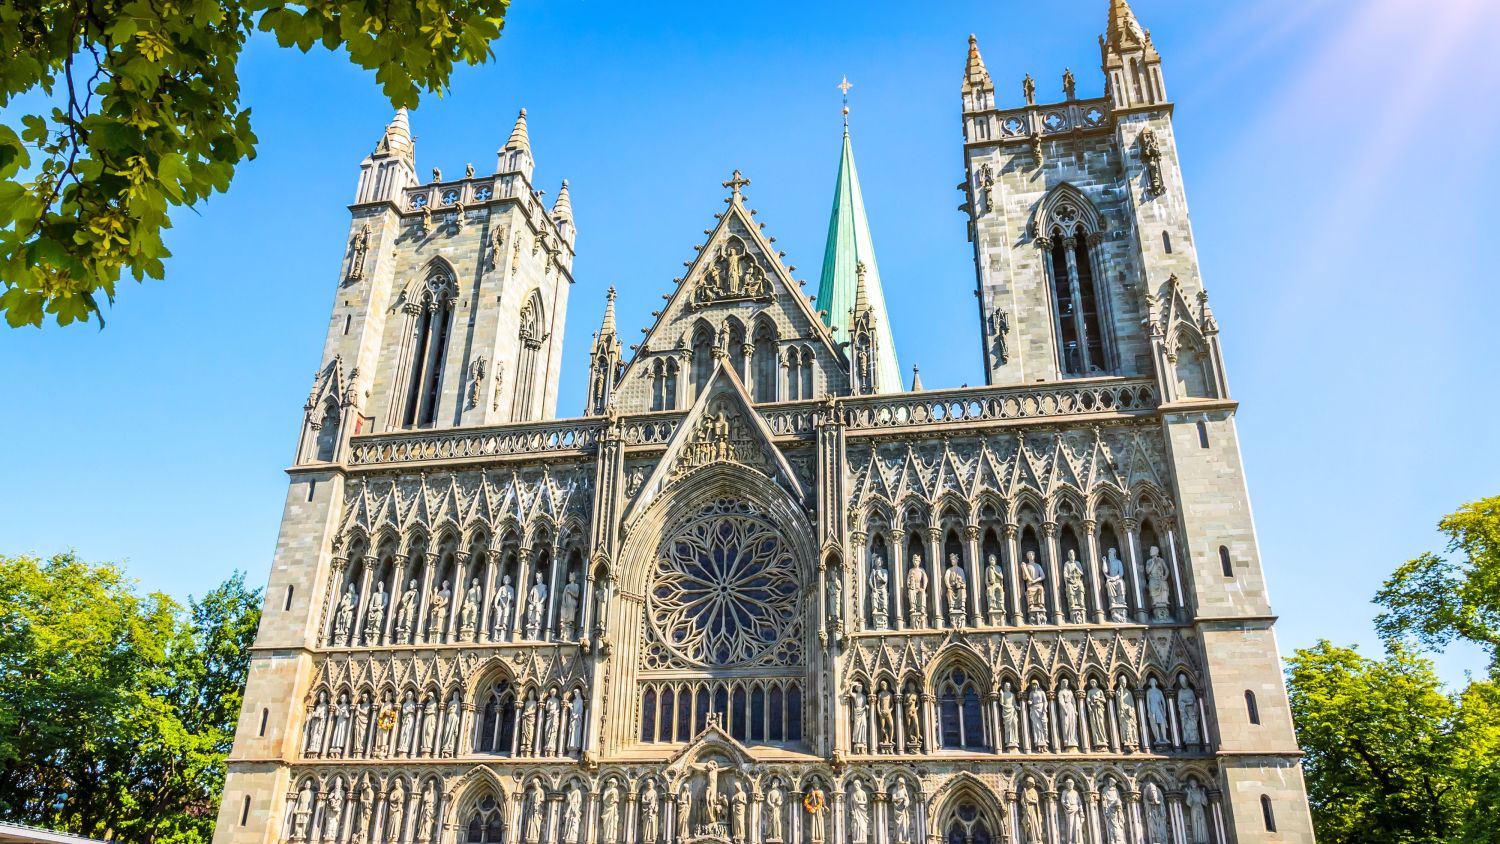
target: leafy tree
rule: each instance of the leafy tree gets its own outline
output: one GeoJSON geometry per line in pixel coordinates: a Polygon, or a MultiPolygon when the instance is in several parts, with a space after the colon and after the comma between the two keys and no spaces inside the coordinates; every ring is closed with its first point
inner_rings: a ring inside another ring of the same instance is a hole
{"type": "Polygon", "coordinates": [[[170,206],[193,206],[213,193],[227,190],[237,165],[256,154],[249,109],[241,103],[236,64],[245,41],[258,31],[273,34],[279,44],[308,52],[315,44],[344,53],[356,66],[371,70],[394,106],[416,106],[420,92],[444,92],[456,62],[483,63],[500,34],[509,0],[249,0],[0,0],[0,109],[10,108],[18,97],[32,93],[52,106],[0,123],[0,307],[10,325],[41,325],[49,315],[61,325],[100,316],[99,294],[111,301],[121,274],[161,279],[168,254],[162,239],[170,206]]]}
{"type": "Polygon", "coordinates": [[[205,842],[210,838],[248,665],[248,649],[258,625],[260,594],[246,588],[239,573],[185,608],[161,593],[141,597],[116,566],[92,566],[69,554],[43,561],[32,557],[0,558],[0,818],[130,842],[205,842]]]}

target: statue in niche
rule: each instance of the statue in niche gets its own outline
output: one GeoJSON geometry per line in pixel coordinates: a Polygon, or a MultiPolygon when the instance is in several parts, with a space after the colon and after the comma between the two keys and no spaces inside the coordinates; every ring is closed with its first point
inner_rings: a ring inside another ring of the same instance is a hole
{"type": "Polygon", "coordinates": [[[456,754],[461,716],[459,691],[454,690],[445,709],[443,729],[441,744],[441,756],[450,757],[456,754]]]}
{"type": "Polygon", "coordinates": [[[520,747],[520,755],[534,756],[538,713],[539,706],[534,691],[528,693],[522,708],[520,747]]]}
{"type": "Polygon", "coordinates": [[[349,755],[356,757],[364,757],[371,714],[372,702],[368,692],[363,692],[354,708],[353,740],[349,755]]]}
{"type": "Polygon", "coordinates": [[[432,829],[434,816],[434,805],[436,801],[435,786],[430,780],[427,786],[419,795],[416,814],[417,822],[413,837],[414,841],[427,841],[432,829]]]}
{"type": "Polygon", "coordinates": [[[747,807],[748,799],[742,784],[736,783],[731,801],[730,818],[730,829],[733,840],[737,842],[743,842],[747,840],[747,807]]]}
{"type": "Polygon", "coordinates": [[[688,840],[690,833],[691,805],[691,791],[689,783],[684,781],[677,794],[675,803],[676,811],[677,840],[683,842],[688,840]]]}
{"type": "Polygon", "coordinates": [[[566,844],[577,844],[580,840],[580,831],[582,815],[582,791],[576,781],[570,788],[567,794],[563,816],[563,838],[566,844]]]}
{"type": "Polygon", "coordinates": [[[1154,782],[1147,782],[1143,794],[1145,806],[1147,839],[1147,844],[1170,844],[1164,799],[1161,791],[1154,782]]]}
{"type": "Polygon", "coordinates": [[[449,581],[443,580],[440,589],[433,591],[429,598],[429,615],[427,633],[428,641],[439,642],[444,640],[448,608],[452,598],[452,593],[449,581]]]}
{"type": "Polygon", "coordinates": [[[1158,547],[1152,545],[1145,569],[1149,595],[1151,600],[1153,620],[1159,622],[1170,622],[1172,618],[1170,603],[1170,571],[1166,562],[1161,556],[1158,547]]]}
{"type": "Polygon", "coordinates": [[[1061,811],[1061,844],[1086,844],[1084,833],[1084,814],[1083,803],[1072,777],[1064,777],[1059,796],[1061,811]]]}
{"type": "Polygon", "coordinates": [[[1161,196],[1166,192],[1162,167],[1162,153],[1159,141],[1151,128],[1147,127],[1142,131],[1140,138],[1142,157],[1147,169],[1148,187],[1148,193],[1152,196],[1161,196]]]}
{"type": "Polygon", "coordinates": [[[880,555],[876,555],[869,579],[870,587],[870,601],[872,621],[872,626],[877,630],[887,630],[889,625],[889,575],[884,558],[880,555]]]}
{"type": "Polygon", "coordinates": [[[868,707],[866,695],[860,683],[855,682],[852,687],[850,695],[852,724],[852,749],[855,754],[864,754],[868,752],[868,707]]]}
{"type": "Polygon", "coordinates": [[[576,637],[578,614],[581,598],[581,588],[577,581],[577,575],[576,571],[570,571],[567,576],[567,582],[562,591],[559,610],[559,637],[565,640],[571,640],[576,637]]]}
{"type": "Polygon", "coordinates": [[[569,752],[576,753],[581,752],[583,740],[583,697],[581,689],[575,689],[569,696],[567,719],[567,748],[569,752]]]}
{"type": "Polygon", "coordinates": [[[766,796],[766,841],[770,844],[778,844],[783,841],[783,812],[784,796],[779,783],[772,785],[766,796]]]}
{"type": "Polygon", "coordinates": [[[535,574],[533,586],[528,593],[525,630],[527,639],[536,640],[540,638],[547,597],[547,588],[543,580],[543,576],[539,571],[535,574]]]}
{"type": "Polygon", "coordinates": [[[320,692],[316,700],[308,721],[305,743],[305,752],[309,755],[316,755],[321,752],[324,741],[326,726],[329,710],[329,704],[326,692],[320,692]]]}
{"type": "Polygon", "coordinates": [[[828,623],[831,629],[836,631],[840,626],[842,615],[842,593],[841,574],[835,567],[829,567],[826,572],[826,609],[828,623]]]}
{"type": "Polygon", "coordinates": [[[369,829],[374,810],[373,801],[374,789],[366,782],[359,787],[356,813],[351,832],[351,841],[356,842],[362,841],[364,835],[369,829]]]}
{"type": "Polygon", "coordinates": [[[341,779],[335,779],[328,794],[324,814],[324,821],[323,838],[327,841],[336,841],[343,814],[344,793],[341,779]]]}
{"type": "Polygon", "coordinates": [[[1176,696],[1179,713],[1179,720],[1184,745],[1190,746],[1197,746],[1203,743],[1196,694],[1188,684],[1185,674],[1179,674],[1178,679],[1179,688],[1176,696]]]}
{"type": "Polygon", "coordinates": [[[1189,844],[1210,844],[1207,816],[1208,800],[1206,792],[1196,780],[1190,780],[1185,788],[1184,799],[1187,810],[1187,821],[1189,844]]]}
{"type": "Polygon", "coordinates": [[[1006,680],[1003,684],[1000,698],[1003,736],[1003,742],[1006,750],[1015,750],[1019,745],[1020,732],[1019,723],[1019,709],[1017,697],[1010,680],[1006,680]]]}
{"type": "Polygon", "coordinates": [[[391,743],[395,735],[394,731],[398,720],[397,710],[389,695],[382,700],[376,723],[379,732],[376,737],[373,753],[377,759],[385,759],[391,754],[391,743]]]}
{"type": "Polygon", "coordinates": [[[595,610],[594,627],[601,636],[606,629],[608,617],[610,582],[606,575],[597,581],[594,593],[595,603],[595,610]]]}
{"type": "Polygon", "coordinates": [[[994,553],[988,555],[985,573],[988,621],[991,626],[1001,626],[1004,621],[1004,612],[1005,598],[1003,582],[1003,574],[994,553]]]}
{"type": "Polygon", "coordinates": [[[479,579],[474,578],[466,592],[464,600],[460,610],[460,638],[465,641],[476,641],[475,632],[478,619],[479,608],[482,601],[482,592],[479,579]]]}
{"type": "Polygon", "coordinates": [[[422,704],[421,737],[421,751],[423,755],[430,757],[434,755],[436,735],[437,707],[434,699],[430,694],[424,697],[422,704]]]}
{"type": "Polygon", "coordinates": [[[1118,556],[1118,549],[1110,548],[1105,559],[1101,564],[1105,581],[1106,591],[1109,603],[1109,612],[1110,620],[1115,623],[1128,623],[1128,608],[1126,600],[1125,575],[1123,563],[1118,556]]]}
{"type": "Polygon", "coordinates": [[[361,280],[363,276],[365,260],[368,251],[370,236],[370,229],[368,225],[364,225],[361,230],[352,240],[352,253],[349,272],[346,277],[347,282],[351,283],[361,280]]]}
{"type": "Polygon", "coordinates": [[[1107,750],[1109,745],[1108,705],[1104,691],[1100,686],[1097,678],[1091,678],[1085,693],[1085,704],[1093,746],[1096,751],[1107,750]]]}
{"type": "Polygon", "coordinates": [[[947,595],[948,617],[950,625],[955,629],[965,627],[967,623],[967,577],[956,553],[949,553],[948,565],[944,575],[944,582],[947,595]]]}
{"type": "Polygon", "coordinates": [[[1122,746],[1122,750],[1128,751],[1139,747],[1138,718],[1135,698],[1123,675],[1117,683],[1116,698],[1117,715],[1119,720],[1119,733],[1122,746]]]}
{"type": "Polygon", "coordinates": [[[1165,695],[1154,677],[1148,681],[1148,686],[1146,690],[1146,700],[1148,720],[1151,732],[1151,743],[1153,747],[1171,747],[1171,741],[1170,726],[1165,695]]]}
{"type": "Polygon", "coordinates": [[[1101,807],[1103,819],[1104,844],[1126,844],[1126,812],[1119,788],[1112,779],[1106,778],[1101,794],[1101,807]]]}
{"type": "Polygon", "coordinates": [[[908,602],[908,623],[911,628],[927,628],[927,575],[923,567],[922,554],[913,553],[906,577],[906,586],[908,602]]]}
{"type": "Polygon", "coordinates": [[[557,689],[553,688],[549,692],[545,703],[544,728],[543,738],[544,742],[543,752],[538,755],[549,756],[559,755],[559,747],[561,704],[557,689]]]}
{"type": "Polygon", "coordinates": [[[398,842],[403,837],[405,816],[406,796],[401,783],[397,780],[388,795],[386,819],[388,840],[392,842],[398,842]]]}
{"type": "Polygon", "coordinates": [[[820,844],[825,840],[826,830],[826,800],[821,787],[814,785],[804,798],[804,809],[810,814],[810,840],[816,844],[820,844]]]}
{"type": "Polygon", "coordinates": [[[646,788],[641,797],[640,807],[641,823],[641,839],[644,844],[655,844],[658,839],[658,816],[660,799],[654,780],[648,780],[646,788]]]}
{"type": "Polygon", "coordinates": [[[850,796],[851,803],[849,812],[850,836],[852,844],[868,844],[870,829],[869,804],[869,797],[860,781],[855,781],[850,796]]]}
{"type": "Polygon", "coordinates": [[[304,782],[298,794],[293,810],[294,820],[292,834],[293,840],[298,840],[304,837],[311,837],[311,831],[310,827],[313,808],[313,792],[311,781],[309,780],[304,782]]]}
{"type": "Polygon", "coordinates": [[[508,632],[515,596],[515,589],[512,584],[510,575],[504,575],[494,601],[495,613],[491,623],[490,637],[491,641],[502,641],[508,632]]]}
{"type": "Polygon", "coordinates": [[[366,647],[378,646],[381,628],[383,624],[387,599],[383,583],[377,583],[375,590],[370,596],[365,620],[364,633],[366,647]]]}
{"type": "Polygon", "coordinates": [[[1034,777],[1027,775],[1020,793],[1021,813],[1021,836],[1024,844],[1043,844],[1045,833],[1040,803],[1041,796],[1034,777]]]}
{"type": "Polygon", "coordinates": [[[602,796],[599,819],[601,844],[618,844],[620,829],[620,809],[621,793],[615,780],[610,778],[602,796]]]}
{"type": "Polygon", "coordinates": [[[891,801],[894,814],[896,837],[896,844],[912,844],[912,832],[911,797],[904,780],[898,780],[896,785],[892,792],[891,801]]]}
{"type": "Polygon", "coordinates": [[[349,583],[338,604],[336,612],[333,639],[335,645],[349,646],[355,612],[357,608],[358,596],[354,583],[349,583]]]}
{"type": "Polygon", "coordinates": [[[1045,588],[1045,571],[1038,561],[1034,550],[1026,550],[1022,570],[1029,623],[1041,625],[1047,623],[1045,588]]]}
{"type": "Polygon", "coordinates": [[[1050,751],[1048,702],[1046,693],[1042,690],[1037,680],[1032,680],[1028,694],[1028,713],[1030,722],[1032,751],[1038,753],[1046,753],[1050,751]]]}
{"type": "Polygon", "coordinates": [[[1063,565],[1063,577],[1070,620],[1074,624],[1084,624],[1086,620],[1086,590],[1083,566],[1076,556],[1076,551],[1069,549],[1063,565]]]}
{"type": "Polygon", "coordinates": [[[348,693],[341,693],[334,708],[332,736],[327,754],[332,757],[342,757],[347,744],[351,713],[348,693]]]}
{"type": "Polygon", "coordinates": [[[890,752],[894,743],[894,695],[888,681],[882,679],[877,695],[877,717],[881,752],[890,752]]]}
{"type": "Polygon", "coordinates": [[[545,796],[540,782],[534,781],[529,792],[525,815],[525,826],[524,841],[528,844],[540,844],[543,832],[543,823],[545,816],[545,796]]]}
{"type": "MultiPolygon", "coordinates": [[[[409,583],[408,587],[403,593],[398,605],[396,624],[397,639],[400,644],[405,645],[411,644],[414,624],[417,599],[417,581],[413,578],[409,583]]],[[[367,645],[369,637],[369,632],[367,628],[367,645]]]]}
{"type": "Polygon", "coordinates": [[[1068,679],[1062,678],[1059,682],[1059,687],[1056,693],[1057,706],[1059,711],[1058,724],[1059,740],[1065,750],[1075,750],[1079,747],[1077,702],[1068,679]]]}
{"type": "Polygon", "coordinates": [[[913,686],[909,684],[903,696],[903,703],[905,718],[906,744],[908,753],[920,753],[922,748],[922,734],[920,720],[920,695],[913,686]]]}

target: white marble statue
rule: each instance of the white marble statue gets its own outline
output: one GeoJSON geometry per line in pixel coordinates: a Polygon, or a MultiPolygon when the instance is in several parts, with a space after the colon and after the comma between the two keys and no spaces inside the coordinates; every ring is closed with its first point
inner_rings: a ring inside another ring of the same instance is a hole
{"type": "Polygon", "coordinates": [[[639,809],[641,821],[641,844],[656,844],[659,837],[658,815],[660,808],[660,798],[654,781],[648,781],[646,788],[641,796],[639,809]]]}
{"type": "Polygon", "coordinates": [[[581,690],[576,689],[569,694],[566,731],[567,739],[567,750],[571,753],[577,753],[581,752],[583,741],[583,694],[581,690]]]}
{"type": "Polygon", "coordinates": [[[842,618],[842,592],[841,573],[836,569],[831,567],[826,570],[826,606],[827,620],[831,629],[837,630],[841,624],[842,618]]]}
{"type": "Polygon", "coordinates": [[[344,809],[344,793],[342,780],[336,778],[331,787],[325,803],[322,836],[325,841],[336,841],[341,823],[344,809]]]}
{"type": "Polygon", "coordinates": [[[533,585],[529,591],[527,599],[525,634],[527,639],[536,640],[540,638],[547,602],[548,591],[542,575],[539,571],[535,576],[533,585]]]}
{"type": "Polygon", "coordinates": [[[730,801],[730,830],[733,841],[742,842],[746,841],[748,828],[747,821],[747,814],[748,798],[742,785],[736,782],[733,795],[730,801]]]}
{"type": "Polygon", "coordinates": [[[1076,556],[1076,551],[1069,549],[1063,565],[1062,577],[1065,590],[1065,598],[1071,624],[1082,624],[1086,623],[1086,595],[1085,576],[1083,566],[1076,556]]]}
{"type": "Polygon", "coordinates": [[[293,819],[292,836],[293,840],[299,840],[311,836],[312,831],[311,826],[313,807],[314,794],[311,780],[306,780],[299,791],[293,807],[293,819]]]}
{"type": "Polygon", "coordinates": [[[449,757],[456,755],[461,717],[461,705],[459,693],[456,689],[452,694],[448,702],[444,713],[443,728],[440,751],[442,756],[449,757]]]}
{"type": "Polygon", "coordinates": [[[524,841],[528,844],[540,844],[542,839],[544,820],[546,815],[545,796],[540,782],[533,782],[527,801],[524,822],[525,826],[524,841]]]}
{"type": "Polygon", "coordinates": [[[334,708],[332,733],[328,751],[330,757],[342,757],[348,742],[348,737],[351,715],[351,708],[348,693],[341,693],[334,708]]]}
{"type": "Polygon", "coordinates": [[[417,820],[412,840],[419,842],[429,841],[432,832],[436,800],[435,785],[430,780],[426,787],[419,795],[416,814],[417,820]]]}
{"type": "Polygon", "coordinates": [[[536,752],[537,722],[539,713],[539,705],[534,691],[528,693],[522,708],[521,731],[519,746],[519,754],[525,756],[541,755],[536,752]]]}
{"type": "Polygon", "coordinates": [[[766,796],[765,819],[766,835],[765,840],[771,844],[776,844],[783,841],[784,794],[779,784],[773,784],[766,796]]]}
{"type": "Polygon", "coordinates": [[[581,828],[583,792],[578,783],[574,782],[567,793],[563,815],[563,839],[566,844],[579,844],[581,828]]]}
{"type": "Polygon", "coordinates": [[[1148,782],[1143,790],[1143,799],[1145,807],[1146,844],[1171,844],[1166,814],[1166,808],[1161,790],[1154,782],[1148,782]]]}
{"type": "Polygon", "coordinates": [[[366,611],[364,630],[365,646],[375,646],[379,644],[382,626],[384,622],[387,599],[383,583],[377,583],[374,591],[369,595],[369,605],[366,611]]]}
{"type": "Polygon", "coordinates": [[[675,799],[675,810],[676,834],[678,842],[686,842],[690,836],[691,806],[691,791],[690,784],[684,781],[679,789],[675,799]]]}
{"type": "Polygon", "coordinates": [[[452,599],[452,593],[449,582],[445,580],[441,583],[441,588],[436,590],[429,596],[428,611],[427,640],[431,642],[444,642],[448,609],[452,599]]]}
{"type": "Polygon", "coordinates": [[[1020,825],[1023,844],[1044,844],[1046,832],[1041,809],[1041,795],[1033,776],[1027,775],[1020,793],[1020,825]]]}
{"type": "Polygon", "coordinates": [[[549,756],[561,755],[559,742],[561,725],[561,702],[556,688],[552,688],[549,692],[545,702],[544,711],[543,752],[538,755],[549,756]]]}
{"type": "Polygon", "coordinates": [[[891,794],[891,801],[896,837],[896,844],[912,844],[912,833],[913,829],[911,796],[904,780],[898,780],[896,785],[891,794]]]}
{"type": "Polygon", "coordinates": [[[426,695],[422,703],[421,738],[421,751],[424,756],[430,757],[434,755],[436,737],[437,705],[432,695],[426,695]]]}
{"type": "Polygon", "coordinates": [[[947,599],[947,612],[949,623],[953,628],[962,628],[967,626],[967,576],[957,554],[949,554],[948,564],[944,574],[944,583],[947,599]]]}
{"type": "Polygon", "coordinates": [[[495,613],[491,621],[490,637],[491,641],[503,641],[508,633],[512,615],[515,596],[515,589],[512,584],[510,574],[502,577],[502,583],[496,591],[496,596],[494,602],[495,613]]]}
{"type": "Polygon", "coordinates": [[[605,788],[602,796],[599,817],[599,824],[601,844],[618,844],[620,833],[620,809],[621,795],[620,790],[615,780],[611,778],[605,788]]]}
{"type": "Polygon", "coordinates": [[[894,695],[888,681],[882,679],[877,695],[877,704],[876,709],[879,740],[883,752],[895,742],[894,724],[894,695]]]}
{"type": "Polygon", "coordinates": [[[319,692],[307,723],[304,749],[310,755],[316,755],[321,753],[324,742],[327,721],[329,713],[328,697],[326,692],[319,692]]]}
{"type": "Polygon", "coordinates": [[[397,842],[404,838],[405,826],[406,793],[398,780],[393,786],[387,797],[387,806],[385,828],[388,841],[397,842]]]}
{"type": "Polygon", "coordinates": [[[907,752],[920,752],[922,745],[922,733],[920,721],[920,697],[917,691],[909,685],[902,699],[905,718],[904,728],[906,733],[907,752]]]}
{"type": "Polygon", "coordinates": [[[372,702],[369,692],[363,692],[353,710],[352,745],[348,754],[355,757],[363,757],[366,751],[372,706],[372,702]]]}
{"type": "Polygon", "coordinates": [[[1028,692],[1028,713],[1030,722],[1031,734],[1032,752],[1041,753],[1050,752],[1048,702],[1046,693],[1042,689],[1037,681],[1033,679],[1028,692]]]}

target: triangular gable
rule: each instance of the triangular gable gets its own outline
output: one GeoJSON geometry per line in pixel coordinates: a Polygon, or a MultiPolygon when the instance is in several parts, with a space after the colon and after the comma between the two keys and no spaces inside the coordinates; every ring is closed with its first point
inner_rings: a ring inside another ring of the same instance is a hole
{"type": "Polygon", "coordinates": [[[746,765],[754,762],[755,758],[746,746],[735,739],[721,726],[722,713],[711,713],[708,725],[682,749],[669,758],[665,767],[666,771],[677,776],[692,772],[687,767],[707,753],[718,753],[728,758],[738,765],[746,765]]]}
{"type": "Polygon", "coordinates": [[[733,464],[759,472],[778,483],[800,506],[806,495],[785,457],[772,441],[772,432],[753,408],[747,392],[732,368],[720,361],[698,398],[674,434],[662,458],[654,468],[626,515],[627,522],[646,509],[665,488],[691,473],[716,464],[733,464]]]}

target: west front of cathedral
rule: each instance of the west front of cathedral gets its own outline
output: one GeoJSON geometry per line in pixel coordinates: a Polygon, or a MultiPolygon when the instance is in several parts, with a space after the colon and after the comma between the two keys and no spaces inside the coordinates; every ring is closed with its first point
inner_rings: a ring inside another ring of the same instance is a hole
{"type": "Polygon", "coordinates": [[[961,84],[967,230],[974,252],[985,387],[928,390],[903,382],[847,126],[817,296],[803,290],[748,204],[749,180],[736,171],[725,183],[726,203],[638,345],[624,346],[615,323],[614,289],[591,349],[585,414],[556,418],[561,346],[577,234],[566,181],[549,208],[540,199],[524,109],[491,174],[419,178],[407,114],[399,113],[362,166],[321,367],[308,400],[215,835],[216,844],[1237,844],[1314,840],[1214,318],[1199,271],[1159,52],[1124,0],[1112,0],[1101,52],[1105,96],[1081,99],[1069,72],[1060,101],[1042,102],[1029,75],[1013,103],[1001,105],[973,36],[961,84]]]}

